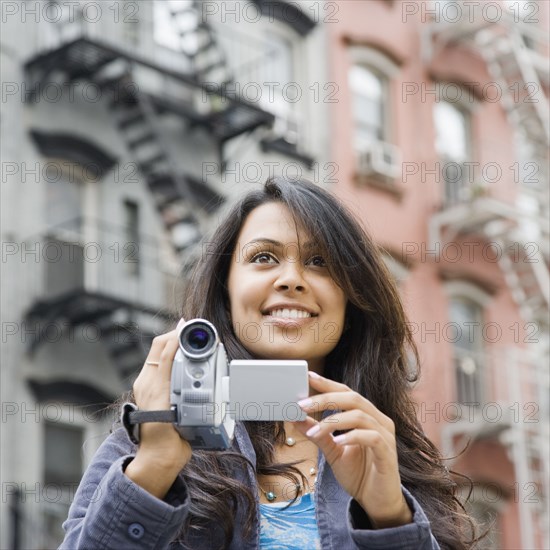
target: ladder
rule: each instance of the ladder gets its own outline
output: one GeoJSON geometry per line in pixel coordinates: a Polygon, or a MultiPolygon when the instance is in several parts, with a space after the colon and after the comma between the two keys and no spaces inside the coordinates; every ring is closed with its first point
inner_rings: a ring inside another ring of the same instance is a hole
{"type": "Polygon", "coordinates": [[[508,444],[508,450],[514,465],[516,484],[514,488],[514,498],[519,504],[522,549],[548,548],[549,535],[548,528],[549,503],[548,498],[549,471],[550,467],[548,445],[549,428],[548,411],[546,406],[539,406],[548,403],[548,369],[541,365],[536,356],[523,355],[521,350],[513,349],[506,356],[506,368],[512,406],[517,405],[518,417],[512,423],[504,442],[508,444]],[[536,535],[537,531],[541,539],[537,546],[536,535]]]}
{"type": "Polygon", "coordinates": [[[233,76],[228,66],[227,60],[223,51],[219,44],[213,29],[205,20],[203,16],[203,5],[201,1],[193,0],[167,2],[172,22],[179,37],[180,43],[180,51],[192,62],[193,74],[198,83],[205,83],[223,86],[233,81],[233,76]]]}
{"type": "Polygon", "coordinates": [[[171,241],[176,252],[180,252],[192,245],[200,238],[201,221],[196,214],[200,207],[194,200],[194,191],[188,178],[182,174],[167,142],[163,130],[159,126],[156,110],[149,96],[134,85],[132,66],[129,62],[122,66],[121,72],[107,80],[101,80],[101,76],[96,76],[95,81],[105,90],[109,89],[113,91],[110,107],[116,125],[138,167],[146,180],[171,241]]]}

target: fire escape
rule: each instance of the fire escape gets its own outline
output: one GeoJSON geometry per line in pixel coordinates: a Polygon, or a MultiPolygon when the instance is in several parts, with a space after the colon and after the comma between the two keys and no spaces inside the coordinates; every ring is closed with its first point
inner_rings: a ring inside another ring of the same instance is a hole
{"type": "Polygon", "coordinates": [[[458,47],[467,47],[478,53],[485,62],[491,79],[498,84],[502,95],[501,103],[516,134],[521,150],[527,152],[527,159],[536,169],[536,178],[527,178],[520,182],[517,205],[508,204],[491,197],[470,195],[444,206],[431,218],[429,229],[431,246],[443,246],[460,235],[473,235],[497,245],[501,253],[498,263],[526,325],[536,327],[539,343],[526,350],[512,349],[486,360],[483,373],[484,403],[498,403],[504,413],[499,422],[489,423],[480,416],[475,422],[458,422],[447,425],[443,435],[443,449],[447,456],[455,456],[468,439],[496,438],[505,445],[515,469],[516,480],[520,491],[518,500],[523,548],[550,548],[548,528],[549,494],[549,463],[548,442],[550,435],[548,416],[549,358],[548,342],[545,338],[549,324],[550,285],[549,266],[549,194],[548,149],[550,141],[548,96],[549,75],[548,62],[548,36],[531,24],[514,22],[511,16],[495,22],[487,22],[480,14],[471,21],[467,16],[469,10],[463,9],[464,18],[455,22],[432,22],[427,25],[424,40],[424,52],[428,62],[443,50],[458,47]],[[525,411],[529,404],[534,404],[533,415],[526,420],[525,411]],[[517,405],[524,408],[519,416],[513,410],[517,405]]]}
{"type": "MultiPolygon", "coordinates": [[[[182,9],[171,13],[171,20],[181,39],[181,69],[170,68],[138,54],[121,44],[90,35],[84,26],[70,41],[61,41],[54,47],[40,53],[26,62],[25,69],[29,101],[41,92],[42,86],[62,75],[66,85],[81,80],[93,83],[107,94],[112,120],[146,183],[176,256],[187,253],[198,240],[210,216],[223,202],[223,198],[208,183],[186,173],[176,150],[165,132],[165,121],[177,121],[192,138],[194,132],[207,133],[222,157],[227,143],[232,139],[273,123],[274,116],[232,93],[225,92],[223,85],[232,80],[222,51],[210,26],[202,20],[200,2],[178,3],[182,9]]],[[[25,321],[40,328],[29,344],[29,351],[34,352],[45,339],[43,329],[55,322],[75,327],[93,322],[100,330],[123,380],[140,368],[155,332],[162,332],[163,323],[174,318],[174,312],[162,310],[164,304],[153,307],[137,299],[129,300],[110,293],[108,281],[104,288],[86,284],[86,276],[81,278],[66,291],[51,297],[37,299],[26,314],[25,321]]],[[[69,237],[66,242],[80,242],[82,235],[69,237]]]]}

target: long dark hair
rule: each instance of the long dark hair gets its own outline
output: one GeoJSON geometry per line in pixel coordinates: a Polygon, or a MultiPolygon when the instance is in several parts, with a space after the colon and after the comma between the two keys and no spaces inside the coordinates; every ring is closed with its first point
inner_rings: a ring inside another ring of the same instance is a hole
{"type": "MultiPolygon", "coordinates": [[[[342,204],[328,192],[310,182],[273,177],[262,188],[249,192],[234,206],[202,248],[202,254],[193,271],[184,292],[182,316],[187,319],[201,317],[210,320],[216,327],[230,359],[253,358],[234,333],[231,322],[227,284],[231,261],[243,223],[252,210],[267,202],[279,202],[287,207],[297,223],[319,246],[333,278],[342,288],[347,296],[346,329],[336,347],[326,359],[324,375],[347,385],[370,400],[395,423],[401,481],[417,498],[431,522],[432,532],[442,547],[456,549],[471,548],[475,540],[473,524],[456,497],[457,488],[437,449],[426,437],[418,421],[410,395],[411,383],[417,379],[418,370],[410,371],[411,356],[415,357],[418,366],[418,355],[396,287],[376,245],[342,204]]],[[[182,543],[188,530],[200,530],[215,522],[223,527],[226,547],[232,539],[237,506],[242,506],[244,536],[249,538],[256,513],[256,491],[230,477],[235,468],[246,468],[249,462],[237,453],[229,451],[214,453],[196,451],[181,474],[189,486],[191,509],[181,532],[182,543]]],[[[256,473],[260,475],[280,474],[298,484],[301,475],[294,463],[273,464],[275,446],[284,442],[283,422],[244,422],[256,453],[256,473]]]]}

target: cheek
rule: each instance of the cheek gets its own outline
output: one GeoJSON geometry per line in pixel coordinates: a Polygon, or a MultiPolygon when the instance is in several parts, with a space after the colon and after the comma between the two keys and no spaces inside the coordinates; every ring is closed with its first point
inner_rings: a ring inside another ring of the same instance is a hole
{"type": "Polygon", "coordinates": [[[340,287],[333,286],[327,294],[327,295],[331,297],[330,301],[330,305],[334,313],[340,315],[338,316],[344,317],[346,308],[347,300],[344,293],[340,287]]]}

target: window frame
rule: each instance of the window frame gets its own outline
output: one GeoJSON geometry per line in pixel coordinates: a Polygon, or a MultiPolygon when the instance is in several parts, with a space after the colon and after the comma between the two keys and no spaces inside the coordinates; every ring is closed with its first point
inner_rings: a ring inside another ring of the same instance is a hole
{"type": "Polygon", "coordinates": [[[478,286],[466,281],[448,281],[444,286],[447,296],[447,312],[449,323],[455,322],[451,316],[451,307],[453,300],[462,300],[472,303],[479,308],[481,325],[478,335],[481,339],[479,348],[472,351],[459,349],[454,342],[450,342],[452,367],[454,378],[454,391],[457,404],[475,403],[479,402],[479,406],[483,406],[483,401],[486,396],[486,378],[488,366],[487,357],[487,348],[482,338],[482,328],[487,316],[487,309],[492,301],[492,297],[478,286]],[[469,359],[477,360],[478,372],[471,373],[474,377],[469,380],[469,373],[459,370],[458,360],[469,359]],[[462,400],[460,393],[461,383],[470,385],[472,381],[474,389],[472,399],[462,400]]]}
{"type": "Polygon", "coordinates": [[[442,202],[449,206],[466,202],[472,196],[478,182],[478,176],[475,169],[470,181],[470,170],[461,169],[461,178],[447,181],[449,165],[454,164],[463,165],[467,162],[474,162],[477,150],[474,137],[474,116],[478,106],[478,100],[468,101],[464,100],[464,94],[471,99],[471,93],[462,94],[461,100],[453,101],[442,98],[442,88],[449,83],[441,82],[436,82],[436,99],[432,108],[432,117],[434,132],[434,150],[441,167],[442,202]],[[465,122],[465,159],[452,158],[439,152],[437,148],[437,138],[436,111],[437,105],[446,103],[461,113],[465,122]]]}
{"type": "MultiPolygon", "coordinates": [[[[506,499],[502,499],[502,492],[495,489],[494,484],[474,483],[473,487],[462,485],[458,486],[458,498],[464,505],[468,513],[474,516],[475,519],[479,521],[479,516],[475,515],[473,509],[476,505],[485,508],[488,513],[494,513],[497,525],[499,525],[503,519],[502,515],[506,506],[506,499]],[[469,495],[468,503],[466,501],[469,495]]],[[[496,531],[499,540],[491,541],[492,546],[487,550],[497,550],[502,547],[503,538],[502,531],[496,531]]],[[[493,534],[496,532],[491,530],[493,534]]],[[[484,539],[485,543],[488,540],[484,539]]]]}
{"type": "MultiPolygon", "coordinates": [[[[352,67],[358,65],[366,68],[372,72],[380,78],[384,87],[384,96],[382,116],[383,124],[383,141],[390,143],[395,143],[395,133],[394,129],[395,117],[395,111],[393,103],[394,97],[393,87],[392,83],[400,72],[400,67],[395,61],[378,49],[371,46],[352,45],[348,47],[349,62],[348,75],[352,67]]],[[[354,135],[356,127],[356,119],[353,110],[353,100],[351,88],[348,85],[350,95],[351,117],[354,135]]],[[[356,138],[352,138],[354,142],[356,138]]]]}
{"type": "Polygon", "coordinates": [[[123,247],[130,245],[130,250],[135,250],[135,261],[130,261],[132,254],[125,258],[125,265],[127,274],[134,278],[139,278],[142,271],[142,259],[140,254],[141,250],[141,229],[142,207],[139,201],[135,198],[125,197],[122,202],[124,222],[124,232],[126,241],[123,245],[123,247]],[[130,216],[135,216],[135,219],[130,220],[130,216]],[[129,222],[135,222],[135,226],[129,222]]]}
{"type": "MultiPolygon", "coordinates": [[[[40,435],[39,448],[43,450],[39,460],[40,478],[42,482],[42,494],[46,496],[47,492],[45,481],[46,465],[45,461],[46,429],[47,424],[54,424],[66,427],[70,429],[80,429],[82,434],[81,461],[81,478],[96,452],[108,433],[110,423],[108,418],[98,414],[85,412],[85,407],[82,408],[55,401],[39,402],[44,418],[40,423],[40,435]]],[[[55,518],[58,512],[60,517],[65,518],[71,502],[63,502],[67,499],[72,500],[77,487],[71,485],[67,488],[61,488],[61,494],[57,493],[46,499],[42,498],[37,509],[39,520],[41,525],[43,538],[56,536],[50,532],[46,532],[48,511],[55,518]]],[[[48,543],[49,539],[41,542],[48,543]]]]}
{"type": "MultiPolygon", "coordinates": [[[[364,69],[370,73],[379,81],[381,90],[379,107],[380,111],[380,120],[381,118],[380,131],[380,135],[370,141],[376,141],[389,142],[388,135],[388,123],[387,125],[388,115],[387,99],[389,96],[389,82],[385,75],[374,69],[369,65],[362,63],[353,63],[350,67],[350,71],[348,77],[354,68],[364,69]]],[[[353,140],[355,150],[361,150],[362,148],[358,142],[357,136],[359,128],[374,128],[374,126],[367,126],[360,122],[356,115],[355,102],[356,92],[350,87],[350,93],[352,100],[352,106],[354,126],[354,135],[353,140]]]]}

